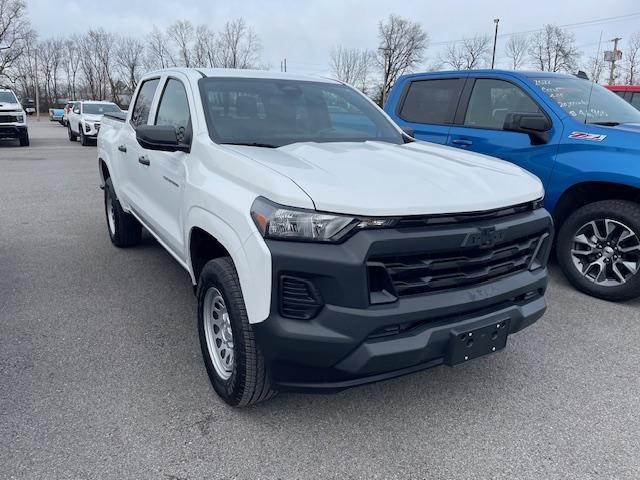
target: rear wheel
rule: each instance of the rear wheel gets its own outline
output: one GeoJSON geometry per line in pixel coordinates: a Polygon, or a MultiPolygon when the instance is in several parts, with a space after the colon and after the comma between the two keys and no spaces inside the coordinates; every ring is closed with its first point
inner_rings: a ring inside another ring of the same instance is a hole
{"type": "Polygon", "coordinates": [[[71,126],[68,122],[67,126],[68,130],[68,136],[69,140],[73,142],[77,141],[77,135],[72,131],[71,126]]]}
{"type": "Polygon", "coordinates": [[[204,267],[200,276],[197,293],[198,303],[198,325],[201,348],[206,368],[211,382],[217,394],[229,405],[243,407],[269,399],[277,393],[271,388],[265,361],[255,341],[254,334],[248,319],[238,277],[232,261],[229,256],[209,261],[204,267]]]}
{"type": "Polygon", "coordinates": [[[590,295],[610,301],[623,301],[640,297],[640,227],[640,206],[634,202],[619,200],[606,200],[592,203],[582,207],[569,216],[559,230],[556,252],[560,266],[567,277],[575,287],[590,295]]]}
{"type": "Polygon", "coordinates": [[[139,222],[130,214],[125,212],[122,208],[113,188],[111,178],[108,178],[105,183],[104,192],[105,212],[109,235],[113,244],[118,247],[126,247],[133,246],[139,243],[141,239],[142,228],[139,222]]]}

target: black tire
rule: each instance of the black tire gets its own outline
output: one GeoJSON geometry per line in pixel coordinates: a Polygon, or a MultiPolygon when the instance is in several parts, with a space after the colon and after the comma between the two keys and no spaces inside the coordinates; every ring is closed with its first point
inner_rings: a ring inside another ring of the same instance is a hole
{"type": "Polygon", "coordinates": [[[237,273],[230,257],[222,257],[208,262],[204,267],[200,276],[197,289],[198,309],[198,328],[202,353],[209,378],[216,393],[228,404],[235,407],[243,407],[269,399],[275,395],[276,391],[272,389],[264,359],[256,343],[253,331],[248,319],[237,273]],[[216,288],[221,293],[228,312],[232,330],[234,362],[230,377],[226,380],[217,373],[210,355],[205,332],[205,297],[208,289],[216,288]]]}
{"type": "Polygon", "coordinates": [[[629,278],[625,282],[615,286],[607,286],[599,285],[582,275],[573,263],[571,251],[574,245],[574,238],[581,227],[593,220],[603,219],[607,218],[622,223],[634,232],[640,239],[640,205],[631,201],[617,200],[606,200],[592,203],[582,207],[577,210],[567,218],[560,228],[558,235],[556,247],[556,254],[559,265],[572,285],[583,292],[595,297],[610,301],[625,301],[640,297],[640,273],[635,274],[629,278]]]}
{"type": "Polygon", "coordinates": [[[84,132],[81,125],[79,126],[80,138],[80,142],[82,146],[87,146],[89,145],[89,141],[84,132]]]}
{"type": "Polygon", "coordinates": [[[110,177],[105,181],[104,191],[105,213],[108,230],[110,238],[113,244],[119,248],[128,247],[136,245],[140,242],[142,234],[142,225],[130,214],[125,212],[122,208],[117,198],[110,177]],[[111,204],[113,215],[112,222],[110,222],[110,206],[111,204]]]}
{"type": "Polygon", "coordinates": [[[67,125],[68,131],[68,137],[71,142],[73,142],[77,141],[77,135],[72,131],[71,126],[70,124],[67,125]]]}
{"type": "Polygon", "coordinates": [[[24,135],[20,137],[19,142],[20,140],[20,146],[24,147],[30,145],[30,141],[28,133],[24,133],[24,135]]]}

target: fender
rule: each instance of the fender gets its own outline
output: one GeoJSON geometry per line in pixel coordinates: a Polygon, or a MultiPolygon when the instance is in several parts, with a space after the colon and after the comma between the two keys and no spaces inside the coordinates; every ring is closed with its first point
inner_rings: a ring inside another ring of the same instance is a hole
{"type": "Polygon", "coordinates": [[[271,255],[266,245],[261,238],[255,238],[260,233],[249,234],[248,238],[241,238],[234,229],[220,217],[213,213],[200,207],[192,207],[187,213],[185,221],[185,256],[193,285],[197,283],[195,276],[189,247],[193,228],[200,228],[215,238],[229,253],[234,263],[238,275],[248,317],[250,323],[257,323],[266,319],[269,315],[271,296],[271,255]]]}

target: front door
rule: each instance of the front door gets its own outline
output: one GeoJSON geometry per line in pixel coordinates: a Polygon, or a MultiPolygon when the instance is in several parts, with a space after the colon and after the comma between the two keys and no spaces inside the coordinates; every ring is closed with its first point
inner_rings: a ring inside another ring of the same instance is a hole
{"type": "Polygon", "coordinates": [[[530,171],[540,178],[544,184],[549,180],[554,162],[561,130],[560,122],[553,120],[548,143],[534,146],[528,134],[503,130],[505,118],[508,113],[545,113],[524,89],[510,81],[494,78],[470,78],[467,87],[471,92],[466,105],[461,105],[461,111],[457,114],[461,124],[453,125],[449,133],[449,145],[459,148],[496,157],[516,164],[530,171]]]}

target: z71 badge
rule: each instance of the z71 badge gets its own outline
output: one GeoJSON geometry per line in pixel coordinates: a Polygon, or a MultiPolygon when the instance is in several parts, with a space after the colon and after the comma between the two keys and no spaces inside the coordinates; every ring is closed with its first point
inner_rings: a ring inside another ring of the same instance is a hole
{"type": "Polygon", "coordinates": [[[594,141],[600,142],[604,140],[607,135],[601,134],[593,134],[584,132],[580,132],[574,131],[569,136],[570,139],[576,139],[594,141]]]}

